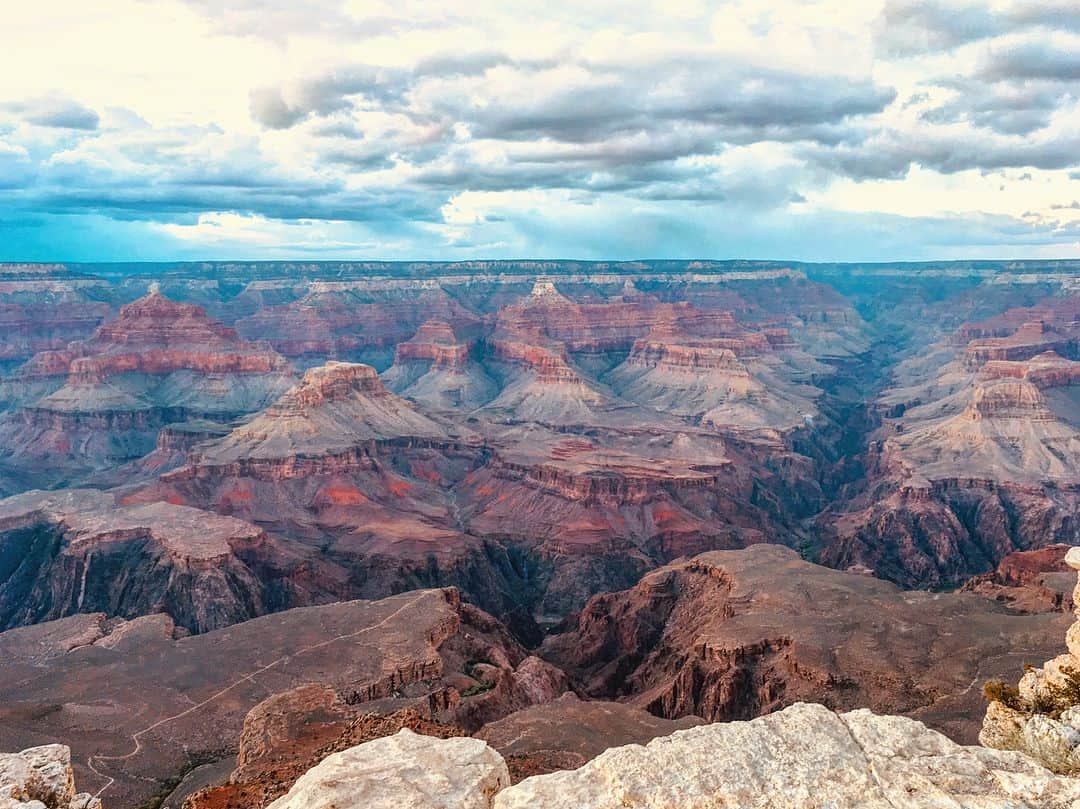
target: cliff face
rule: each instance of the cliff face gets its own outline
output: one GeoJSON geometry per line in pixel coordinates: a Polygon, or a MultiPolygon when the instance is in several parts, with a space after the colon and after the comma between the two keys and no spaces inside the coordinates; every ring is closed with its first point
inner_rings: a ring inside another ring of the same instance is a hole
{"type": "Polygon", "coordinates": [[[0,502],[0,627],[7,628],[47,621],[78,613],[104,612],[111,617],[131,618],[162,612],[190,632],[202,632],[242,621],[313,597],[288,580],[289,561],[281,548],[260,529],[239,520],[168,503],[124,506],[111,494],[88,490],[69,490],[62,493],[31,492],[0,502]]]}
{"type": "Polygon", "coordinates": [[[314,282],[307,286],[299,300],[260,308],[236,322],[237,330],[248,339],[268,341],[276,350],[304,365],[317,364],[330,359],[367,362],[385,368],[394,354],[394,345],[410,338],[425,321],[436,318],[465,330],[476,330],[480,320],[445,293],[437,283],[420,284],[411,290],[399,290],[392,287],[378,289],[368,281],[354,282],[314,282]]]}
{"type": "Polygon", "coordinates": [[[25,469],[26,486],[48,486],[93,478],[94,474],[146,455],[154,448],[159,430],[169,423],[201,417],[225,422],[266,406],[293,382],[292,370],[287,361],[267,346],[243,342],[232,329],[209,318],[201,307],[169,301],[154,288],[149,295],[123,307],[117,317],[101,325],[88,340],[69,344],[66,348],[36,355],[4,383],[8,402],[21,406],[0,422],[0,466],[25,469]]]}
{"type": "Polygon", "coordinates": [[[0,754],[0,803],[7,809],[102,809],[101,801],[87,793],[76,793],[74,772],[72,768],[70,749],[60,743],[31,748],[15,754],[0,754]]]}
{"type": "MultiPolygon", "coordinates": [[[[0,373],[14,367],[41,352],[62,349],[70,342],[85,339],[111,314],[114,292],[103,279],[74,275],[61,266],[0,264],[0,363],[0,373]]],[[[6,394],[0,385],[0,410],[6,405],[6,394]]]]}
{"type": "Polygon", "coordinates": [[[564,676],[517,645],[502,623],[462,601],[454,590],[425,590],[400,594],[380,601],[355,601],[288,610],[197,635],[183,636],[166,616],[154,615],[123,622],[96,613],[0,632],[0,746],[17,750],[40,738],[64,738],[72,747],[79,779],[112,807],[140,807],[193,761],[224,760],[224,750],[241,741],[236,783],[260,790],[286,790],[291,782],[282,772],[292,765],[294,778],[329,752],[401,726],[474,730],[515,710],[556,697],[566,688],[564,676]]]}
{"type": "Polygon", "coordinates": [[[1050,640],[1034,640],[1063,628],[1061,615],[1012,615],[988,599],[966,594],[905,593],[894,586],[865,575],[838,572],[802,561],[793,551],[760,544],[740,551],[717,551],[677,562],[647,574],[631,590],[594,596],[565,633],[548,637],[540,653],[570,674],[583,692],[593,697],[622,700],[662,717],[700,716],[714,722],[751,718],[803,700],[821,702],[838,711],[864,706],[876,711],[909,714],[961,740],[975,741],[979,697],[968,684],[1005,673],[1019,662],[1053,648],[1050,640]]]}

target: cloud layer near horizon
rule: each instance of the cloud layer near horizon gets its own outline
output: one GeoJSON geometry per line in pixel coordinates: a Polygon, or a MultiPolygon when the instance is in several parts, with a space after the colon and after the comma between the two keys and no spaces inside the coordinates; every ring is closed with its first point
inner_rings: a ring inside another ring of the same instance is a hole
{"type": "Polygon", "coordinates": [[[1079,255],[1080,246],[1080,22],[1073,0],[971,3],[964,0],[779,0],[552,3],[380,2],[376,0],[102,0],[46,0],[11,13],[0,34],[7,69],[0,74],[0,259],[99,260],[192,258],[735,257],[839,259],[1079,255]]]}

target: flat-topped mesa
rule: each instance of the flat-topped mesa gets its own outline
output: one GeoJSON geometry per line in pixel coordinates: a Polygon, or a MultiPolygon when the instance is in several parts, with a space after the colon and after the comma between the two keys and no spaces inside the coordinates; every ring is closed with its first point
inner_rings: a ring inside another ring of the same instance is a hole
{"type": "Polygon", "coordinates": [[[538,381],[555,384],[562,383],[580,383],[582,380],[579,374],[570,366],[565,349],[560,345],[536,345],[515,340],[496,339],[491,341],[494,358],[517,365],[525,370],[534,372],[538,381]]]}
{"type": "Polygon", "coordinates": [[[331,403],[345,401],[357,394],[378,398],[388,398],[392,395],[383,384],[375,370],[369,365],[332,361],[327,364],[310,369],[305,373],[300,383],[289,390],[269,408],[269,412],[301,412],[331,403]]]}
{"type": "Polygon", "coordinates": [[[970,408],[965,412],[973,420],[988,418],[1015,418],[1031,420],[1053,420],[1057,417],[1047,406],[1046,400],[1038,386],[1025,379],[1018,380],[1004,379],[980,384],[974,391],[970,408]]]}
{"type": "Polygon", "coordinates": [[[1013,334],[1026,323],[1040,323],[1051,328],[1064,331],[1075,331],[1080,320],[1080,296],[1050,297],[1033,306],[1012,308],[996,316],[978,322],[962,325],[954,334],[951,342],[956,345],[966,345],[973,340],[985,338],[1003,338],[1013,334]]]}
{"type": "MultiPolygon", "coordinates": [[[[1067,630],[1065,639],[1067,652],[1045,663],[1041,668],[1027,667],[1016,689],[999,682],[986,684],[984,692],[989,702],[979,739],[986,747],[1023,752],[1053,772],[1070,775],[1080,775],[1080,579],[1073,590],[1074,611],[1077,619],[1067,630]]],[[[1070,547],[1064,557],[1065,564],[1080,573],[1080,547],[1070,547]]]]}
{"type": "Polygon", "coordinates": [[[969,370],[976,370],[991,360],[1023,361],[1045,352],[1052,351],[1063,357],[1072,358],[1080,356],[1080,330],[1059,330],[1055,325],[1041,321],[1025,322],[1008,336],[977,339],[970,342],[965,348],[962,363],[969,370]]]}
{"type": "Polygon", "coordinates": [[[551,279],[537,279],[534,284],[529,297],[529,302],[534,304],[539,303],[546,305],[557,305],[570,303],[569,299],[559,292],[551,279]]]}
{"type": "Polygon", "coordinates": [[[474,341],[459,339],[452,325],[444,320],[432,318],[426,321],[409,340],[398,344],[393,365],[382,373],[383,381],[393,392],[417,402],[435,411],[449,411],[472,410],[491,400],[498,393],[498,387],[473,356],[476,345],[474,341]]]}
{"type": "Polygon", "coordinates": [[[693,373],[705,371],[723,371],[725,376],[750,377],[749,370],[740,362],[733,348],[723,344],[713,344],[712,341],[690,342],[674,344],[650,337],[635,342],[633,350],[626,361],[626,365],[647,368],[663,367],[667,369],[693,373]]]}

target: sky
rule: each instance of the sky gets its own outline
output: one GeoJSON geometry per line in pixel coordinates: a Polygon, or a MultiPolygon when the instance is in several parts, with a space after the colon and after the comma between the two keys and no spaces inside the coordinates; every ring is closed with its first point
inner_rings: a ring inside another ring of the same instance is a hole
{"type": "Polygon", "coordinates": [[[87,261],[215,259],[742,258],[839,261],[1080,257],[1080,17],[1075,0],[738,0],[712,3],[695,0],[501,0],[39,0],[6,4],[0,29],[0,260],[87,261]]]}

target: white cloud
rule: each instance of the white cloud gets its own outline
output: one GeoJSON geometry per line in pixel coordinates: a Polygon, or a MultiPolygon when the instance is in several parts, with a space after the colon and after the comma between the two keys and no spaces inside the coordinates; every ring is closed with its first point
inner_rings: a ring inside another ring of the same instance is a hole
{"type": "MultiPolygon", "coordinates": [[[[150,231],[189,245],[257,251],[379,249],[416,256],[452,251],[540,249],[537,234],[589,252],[628,243],[645,254],[679,253],[683,245],[750,253],[761,245],[733,229],[718,243],[695,229],[707,221],[751,218],[760,234],[802,228],[810,216],[833,224],[844,216],[875,217],[878,224],[936,216],[925,237],[956,229],[958,245],[999,238],[1003,250],[1030,245],[1029,230],[1073,248],[1071,201],[1080,197],[1075,133],[1080,131],[1080,26],[1068,0],[1013,0],[983,4],[967,0],[595,0],[591,3],[452,0],[229,0],[41,0],[5,8],[0,51],[14,68],[0,73],[0,205],[28,216],[98,216],[154,223],[150,231]],[[629,217],[639,224],[629,236],[621,224],[629,217]]],[[[806,253],[818,250],[817,233],[805,232],[806,253]]]]}

